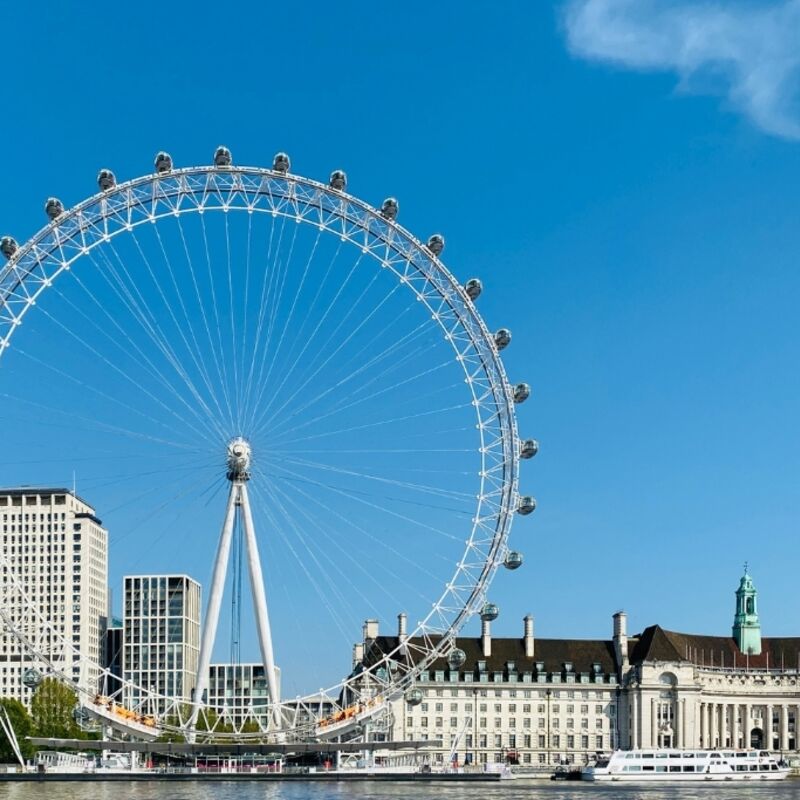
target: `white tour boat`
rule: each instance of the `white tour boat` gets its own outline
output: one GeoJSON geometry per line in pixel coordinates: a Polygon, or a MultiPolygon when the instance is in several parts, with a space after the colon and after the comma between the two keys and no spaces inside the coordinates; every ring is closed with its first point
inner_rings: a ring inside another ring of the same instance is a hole
{"type": "Polygon", "coordinates": [[[790,769],[765,750],[665,750],[642,750],[616,751],[607,759],[601,759],[582,770],[582,778],[589,781],[652,782],[720,781],[747,781],[782,780],[789,776],[790,769]]]}

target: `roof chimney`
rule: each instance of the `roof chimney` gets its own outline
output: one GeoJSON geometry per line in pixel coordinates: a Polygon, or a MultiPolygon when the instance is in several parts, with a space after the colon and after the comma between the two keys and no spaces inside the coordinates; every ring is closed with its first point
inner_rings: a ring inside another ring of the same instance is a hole
{"type": "Polygon", "coordinates": [[[376,639],[377,639],[379,630],[379,624],[377,619],[367,619],[363,625],[363,634],[364,642],[367,643],[376,639]]]}
{"type": "Polygon", "coordinates": [[[617,664],[621,672],[625,672],[629,669],[628,649],[627,626],[627,614],[623,611],[619,611],[613,615],[613,641],[617,664]]]}
{"type": "Polygon", "coordinates": [[[353,645],[352,657],[353,663],[353,669],[361,663],[362,663],[364,656],[364,643],[357,643],[353,645]]]}
{"type": "Polygon", "coordinates": [[[491,656],[491,622],[488,620],[482,620],[481,625],[481,636],[482,652],[485,659],[491,656]]]}
{"type": "Polygon", "coordinates": [[[407,649],[406,644],[408,639],[407,630],[407,615],[405,612],[401,612],[398,616],[398,638],[400,645],[400,652],[403,656],[407,655],[407,649]]]}
{"type": "Polygon", "coordinates": [[[533,616],[529,614],[524,617],[524,638],[525,654],[526,658],[534,658],[534,621],[533,616]]]}

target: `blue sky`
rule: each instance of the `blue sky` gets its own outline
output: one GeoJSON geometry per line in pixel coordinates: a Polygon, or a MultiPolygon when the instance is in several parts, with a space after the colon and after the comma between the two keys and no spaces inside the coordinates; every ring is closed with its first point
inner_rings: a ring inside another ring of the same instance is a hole
{"type": "MultiPolygon", "coordinates": [[[[723,16],[706,4],[585,0],[573,4],[509,3],[501,11],[474,3],[308,6],[153,4],[75,8],[51,3],[47,14],[19,3],[6,13],[3,149],[6,157],[0,227],[23,241],[43,223],[42,202],[53,193],[71,205],[94,191],[96,171],[108,165],[123,179],[149,171],[155,151],[168,149],[179,165],[208,162],[217,143],[230,146],[238,163],[268,164],[277,149],[290,152],[296,172],[323,179],[336,167],[347,169],[352,193],[376,203],[390,193],[400,198],[402,223],[422,237],[439,230],[447,236],[446,263],[459,278],[480,276],[486,288],[479,305],[491,327],[511,327],[515,340],[503,356],[513,380],[529,380],[534,396],[519,412],[520,432],[541,440],[540,456],[523,466],[523,487],[540,502],[534,517],[516,522],[512,541],[527,556],[523,570],[500,574],[492,594],[503,610],[496,633],[521,633],[522,615],[534,612],[538,636],[608,637],[613,610],[626,608],[634,631],[656,622],[673,629],[724,634],[732,623],[733,595],[744,560],[750,560],[766,634],[795,635],[800,602],[796,589],[800,401],[796,189],[800,175],[796,62],[779,56],[798,33],[798,2],[727,4],[723,16]]],[[[132,559],[145,571],[152,541],[112,529],[112,573],[117,583],[132,559]]],[[[212,546],[181,551],[187,571],[206,582],[212,546]]],[[[3,482],[17,482],[13,454],[7,453],[1,472],[3,482]]]]}

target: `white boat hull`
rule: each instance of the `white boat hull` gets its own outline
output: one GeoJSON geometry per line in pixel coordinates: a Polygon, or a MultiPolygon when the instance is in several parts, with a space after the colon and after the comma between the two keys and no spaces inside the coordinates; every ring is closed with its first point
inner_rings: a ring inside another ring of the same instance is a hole
{"type": "Polygon", "coordinates": [[[718,774],[688,773],[668,774],[583,774],[583,779],[594,782],[656,783],[701,782],[744,782],[781,781],[788,777],[789,769],[777,772],[718,774]]]}
{"type": "Polygon", "coordinates": [[[608,758],[601,758],[593,765],[585,768],[581,774],[582,779],[593,782],[656,783],[744,782],[783,781],[790,775],[790,768],[767,751],[749,750],[617,750],[608,758]]]}

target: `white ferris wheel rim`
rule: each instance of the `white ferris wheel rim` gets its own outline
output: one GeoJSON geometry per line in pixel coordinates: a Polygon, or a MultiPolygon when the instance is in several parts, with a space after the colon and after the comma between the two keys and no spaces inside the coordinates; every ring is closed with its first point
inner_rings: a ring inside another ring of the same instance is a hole
{"type": "MultiPolygon", "coordinates": [[[[411,686],[420,672],[451,649],[459,629],[484,605],[491,580],[507,554],[511,524],[518,505],[519,439],[516,426],[514,390],[507,377],[495,340],[472,300],[436,254],[393,219],[385,218],[378,209],[342,190],[295,174],[266,168],[228,165],[190,167],[149,174],[121,183],[88,198],[60,214],[16,250],[0,273],[0,358],[27,313],[56,278],[98,246],[141,225],[188,213],[240,211],[271,214],[311,225],[350,242],[393,273],[426,306],[452,346],[456,359],[462,366],[476,412],[480,443],[480,492],[470,534],[454,574],[424,619],[410,626],[407,642],[381,655],[368,669],[382,695],[394,694],[411,686]],[[410,647],[416,657],[406,658],[410,647]]],[[[329,696],[364,678],[349,676],[325,690],[329,696]]],[[[149,697],[161,696],[140,686],[149,697]]]]}

